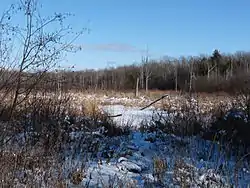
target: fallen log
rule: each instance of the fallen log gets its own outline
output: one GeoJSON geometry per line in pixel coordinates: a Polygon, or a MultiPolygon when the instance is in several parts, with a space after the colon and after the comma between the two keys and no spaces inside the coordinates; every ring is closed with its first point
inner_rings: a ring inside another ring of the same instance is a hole
{"type": "MultiPolygon", "coordinates": [[[[140,111],[141,111],[151,106],[157,102],[163,99],[169,95],[167,94],[164,95],[157,99],[152,102],[146,106],[140,109],[140,111]]],[[[113,118],[122,116],[122,114],[119,114],[115,115],[110,115],[107,117],[113,118]]]]}

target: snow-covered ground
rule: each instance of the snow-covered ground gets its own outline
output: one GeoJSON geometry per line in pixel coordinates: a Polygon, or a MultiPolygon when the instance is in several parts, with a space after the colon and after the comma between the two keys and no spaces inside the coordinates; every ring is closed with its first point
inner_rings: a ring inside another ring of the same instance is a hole
{"type": "MultiPolygon", "coordinates": [[[[169,135],[165,137],[165,141],[158,139],[151,143],[149,138],[156,138],[156,135],[152,134],[143,134],[136,132],[134,132],[129,140],[123,142],[115,149],[112,160],[105,156],[101,158],[101,163],[90,162],[86,177],[84,183],[88,182],[91,187],[109,185],[111,181],[117,178],[116,184],[120,182],[126,187],[125,184],[129,184],[133,187],[145,187],[146,184],[152,187],[183,187],[185,183],[189,187],[230,187],[234,178],[234,169],[235,163],[232,158],[230,161],[226,161],[225,156],[221,155],[216,148],[216,147],[212,149],[211,158],[209,154],[212,145],[197,138],[187,139],[182,140],[174,136],[169,135]],[[159,184],[159,179],[156,173],[157,169],[153,166],[156,159],[160,159],[166,162],[166,169],[162,169],[163,184],[159,184]],[[179,160],[183,162],[178,163],[179,160]]],[[[250,180],[250,174],[244,166],[239,173],[239,179],[240,187],[245,187],[249,186],[250,180]]],[[[114,146],[110,145],[108,152],[112,151],[114,146]]],[[[103,150],[99,153],[107,152],[103,150]]]]}
{"type": "Polygon", "coordinates": [[[140,110],[140,108],[136,107],[127,107],[123,105],[104,105],[106,106],[102,106],[102,110],[110,115],[113,115],[122,114],[122,116],[114,117],[113,119],[115,123],[119,126],[129,126],[133,128],[139,128],[141,124],[142,123],[146,123],[152,120],[152,118],[156,118],[160,115],[164,115],[165,114],[163,111],[157,110],[153,107],[150,107],[144,110],[140,110]]]}
{"type": "MultiPolygon", "coordinates": [[[[238,169],[235,169],[236,165],[236,158],[226,156],[215,143],[203,140],[198,137],[187,137],[183,138],[159,132],[149,132],[141,133],[138,129],[142,123],[147,123],[153,119],[156,120],[161,116],[167,117],[171,116],[165,112],[153,108],[153,107],[142,110],[137,107],[129,107],[121,105],[106,105],[101,107],[106,112],[111,115],[123,114],[113,119],[117,126],[132,126],[132,134],[114,137],[106,137],[100,134],[94,133],[84,138],[94,146],[98,146],[95,148],[96,156],[88,155],[84,149],[84,145],[80,145],[77,157],[73,157],[66,149],[65,153],[67,157],[63,165],[64,173],[68,174],[73,172],[69,169],[78,169],[84,177],[79,186],[73,185],[72,181],[68,181],[69,187],[97,187],[154,187],[192,187],[196,188],[210,187],[214,188],[219,187],[230,187],[235,184],[235,179],[238,179],[238,187],[246,187],[250,186],[250,168],[244,159],[238,169]],[[84,165],[84,171],[79,170],[82,165],[84,165]]],[[[80,143],[76,136],[82,133],[80,131],[70,134],[75,140],[68,146],[72,148],[74,143],[76,144],[80,143]]]]}
{"type": "MultiPolygon", "coordinates": [[[[92,161],[88,162],[88,168],[83,184],[87,184],[91,187],[104,187],[112,184],[112,187],[136,187],[226,187],[231,187],[234,183],[236,175],[235,172],[236,161],[233,157],[227,158],[224,152],[223,154],[217,145],[208,141],[205,141],[198,137],[180,138],[173,135],[168,135],[161,133],[141,133],[136,129],[128,136],[122,136],[118,138],[110,138],[109,144],[102,140],[102,145],[99,150],[97,157],[99,162],[92,161]],[[156,166],[156,161],[161,161],[163,165],[156,166]]],[[[112,115],[121,114],[123,115],[113,119],[119,126],[128,125],[138,128],[143,121],[148,120],[150,121],[155,113],[154,108],[148,108],[141,112],[139,108],[133,107],[126,107],[122,105],[111,105],[107,106],[103,106],[103,110],[112,115]]],[[[250,186],[250,169],[247,163],[243,163],[239,169],[237,174],[238,180],[238,187],[246,187],[250,186]]]]}

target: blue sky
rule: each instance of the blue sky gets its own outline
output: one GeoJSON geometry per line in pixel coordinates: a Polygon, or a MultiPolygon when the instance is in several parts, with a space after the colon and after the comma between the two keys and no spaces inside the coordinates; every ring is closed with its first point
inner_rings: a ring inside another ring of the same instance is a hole
{"type": "MultiPolygon", "coordinates": [[[[119,66],[125,64],[131,64],[134,62],[140,62],[143,51],[148,45],[149,53],[151,58],[159,58],[165,56],[173,56],[173,57],[204,54],[210,54],[216,48],[223,52],[250,51],[250,0],[162,0],[70,0],[39,0],[43,5],[42,14],[49,15],[55,12],[70,12],[76,14],[69,22],[76,30],[86,26],[90,29],[90,33],[85,33],[80,39],[76,41],[76,45],[82,45],[84,50],[72,55],[68,55],[66,65],[71,65],[75,64],[77,69],[90,68],[102,68],[111,65],[119,66]]],[[[13,0],[1,0],[2,8],[13,0]]]]}

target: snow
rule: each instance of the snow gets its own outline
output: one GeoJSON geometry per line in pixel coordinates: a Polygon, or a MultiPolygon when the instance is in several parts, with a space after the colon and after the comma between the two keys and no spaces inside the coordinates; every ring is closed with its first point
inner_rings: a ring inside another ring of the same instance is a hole
{"type": "MultiPolygon", "coordinates": [[[[114,121],[120,126],[129,125],[135,128],[135,129],[128,140],[122,142],[115,152],[116,156],[123,155],[109,163],[103,163],[98,169],[99,173],[94,174],[98,177],[92,178],[93,184],[99,184],[95,180],[102,174],[107,183],[108,174],[123,179],[126,177],[126,181],[135,183],[133,187],[143,187],[147,183],[151,183],[153,187],[162,186],[157,184],[153,171],[154,171],[153,162],[156,157],[160,157],[167,162],[167,169],[164,176],[164,183],[170,187],[176,187],[176,183],[180,183],[182,177],[178,177],[178,173],[188,177],[192,175],[194,179],[187,179],[186,183],[193,187],[202,187],[206,186],[217,187],[229,187],[234,181],[234,168],[236,164],[236,159],[232,156],[228,159],[224,154],[220,153],[218,146],[214,143],[195,137],[180,138],[173,135],[164,135],[164,141],[158,139],[157,134],[159,133],[148,133],[142,134],[136,130],[141,124],[143,122],[152,120],[152,116],[158,117],[157,116],[160,112],[153,108],[148,108],[141,112],[139,108],[133,107],[126,107],[122,105],[109,105],[101,107],[103,110],[111,115],[122,114],[122,116],[114,118],[114,121]],[[186,167],[180,168],[176,171],[175,164],[178,159],[183,159],[185,166],[186,167]],[[150,136],[156,139],[152,142],[148,141],[150,136]],[[223,165],[223,172],[217,169],[223,165]],[[173,176],[177,176],[174,182],[173,176]],[[127,154],[121,152],[125,150],[127,154]]],[[[243,187],[250,186],[250,181],[249,166],[245,166],[239,169],[239,176],[243,178],[239,179],[239,184],[243,187]]],[[[168,115],[161,112],[167,117],[168,115]]]]}
{"type": "MultiPolygon", "coordinates": [[[[131,126],[133,130],[130,135],[110,138],[104,137],[102,127],[100,127],[100,131],[94,131],[85,139],[94,144],[98,144],[98,149],[96,157],[92,157],[85,160],[88,155],[86,151],[82,151],[84,146],[79,150],[78,156],[75,160],[70,155],[70,151],[65,151],[66,159],[63,165],[65,174],[70,174],[73,169],[78,169],[83,163],[85,166],[84,177],[81,186],[87,185],[90,187],[106,187],[112,185],[111,187],[144,187],[149,184],[152,187],[180,187],[183,182],[190,187],[230,187],[234,182],[236,159],[232,156],[228,157],[223,153],[221,153],[218,144],[203,140],[198,137],[186,137],[182,138],[172,135],[165,134],[160,132],[142,133],[137,130],[141,124],[149,122],[153,119],[156,120],[163,116],[171,119],[177,114],[168,114],[152,107],[142,110],[137,107],[127,107],[123,105],[106,105],[101,107],[106,112],[111,115],[122,114],[122,116],[113,118],[118,126],[131,126]],[[166,163],[166,169],[156,169],[154,165],[155,159],[160,159],[166,163]],[[162,174],[158,177],[155,172],[158,170],[162,170],[162,174]]],[[[245,187],[250,186],[250,170],[248,164],[243,162],[239,170],[239,183],[240,187],[245,187]]],[[[83,132],[75,131],[69,135],[76,144],[79,138],[83,132]]],[[[71,143],[71,148],[75,143],[71,143]]],[[[72,187],[72,182],[68,182],[72,187]]],[[[22,138],[22,134],[18,136],[22,138]]]]}
{"type": "Polygon", "coordinates": [[[140,127],[142,123],[147,123],[154,118],[159,119],[161,113],[162,116],[163,114],[168,115],[162,111],[158,110],[157,111],[154,107],[150,107],[144,110],[140,110],[140,108],[136,107],[127,107],[123,105],[106,105],[101,107],[103,111],[104,111],[110,115],[113,115],[122,114],[122,116],[116,117],[113,118],[114,122],[119,126],[129,126],[134,128],[138,128],[140,127]]]}
{"type": "MultiPolygon", "coordinates": [[[[199,138],[192,138],[188,143],[186,147],[189,152],[182,152],[173,146],[179,141],[173,136],[167,136],[168,144],[164,143],[159,140],[153,143],[144,140],[145,138],[152,135],[138,133],[134,131],[132,139],[127,144],[135,144],[140,150],[133,150],[133,153],[125,156],[126,157],[120,157],[109,163],[104,162],[101,164],[93,163],[92,162],[88,171],[91,172],[91,184],[94,185],[100,184],[100,177],[103,181],[102,183],[108,182],[109,178],[114,177],[123,180],[125,177],[127,182],[136,182],[135,186],[140,187],[144,187],[144,183],[148,181],[155,184],[157,178],[153,175],[153,159],[156,157],[160,157],[167,161],[167,169],[165,177],[165,184],[174,186],[173,175],[176,173],[189,177],[192,173],[195,180],[189,182],[192,187],[202,187],[209,184],[213,187],[227,187],[226,176],[215,171],[218,165],[216,163],[216,159],[210,159],[204,158],[202,161],[197,159],[197,149],[192,144],[200,142],[199,138]],[[185,165],[176,172],[174,164],[180,157],[185,161],[185,165]]],[[[233,168],[234,162],[232,161],[227,168],[230,178],[233,179],[233,168]]],[[[241,181],[241,185],[245,187],[250,181],[250,177],[245,175],[245,181],[241,181]]],[[[122,148],[119,148],[116,152],[118,155],[122,148]]],[[[177,174],[176,181],[180,181],[180,178],[177,174]]],[[[205,141],[203,147],[207,147],[205,141]]],[[[89,181],[87,177],[84,181],[89,181]]]]}
{"type": "Polygon", "coordinates": [[[118,162],[117,166],[120,170],[129,172],[140,173],[142,170],[140,166],[133,162],[127,160],[123,160],[123,161],[118,162]]]}

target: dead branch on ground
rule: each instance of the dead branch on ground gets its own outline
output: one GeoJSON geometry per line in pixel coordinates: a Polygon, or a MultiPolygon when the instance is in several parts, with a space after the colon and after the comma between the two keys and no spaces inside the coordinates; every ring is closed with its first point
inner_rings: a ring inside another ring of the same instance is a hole
{"type": "MultiPolygon", "coordinates": [[[[165,98],[166,97],[168,97],[168,94],[166,94],[157,99],[152,102],[146,106],[140,109],[140,111],[141,111],[151,106],[157,102],[165,98]]],[[[119,117],[123,115],[124,114],[117,114],[115,115],[110,115],[107,117],[112,118],[119,117]]]]}

